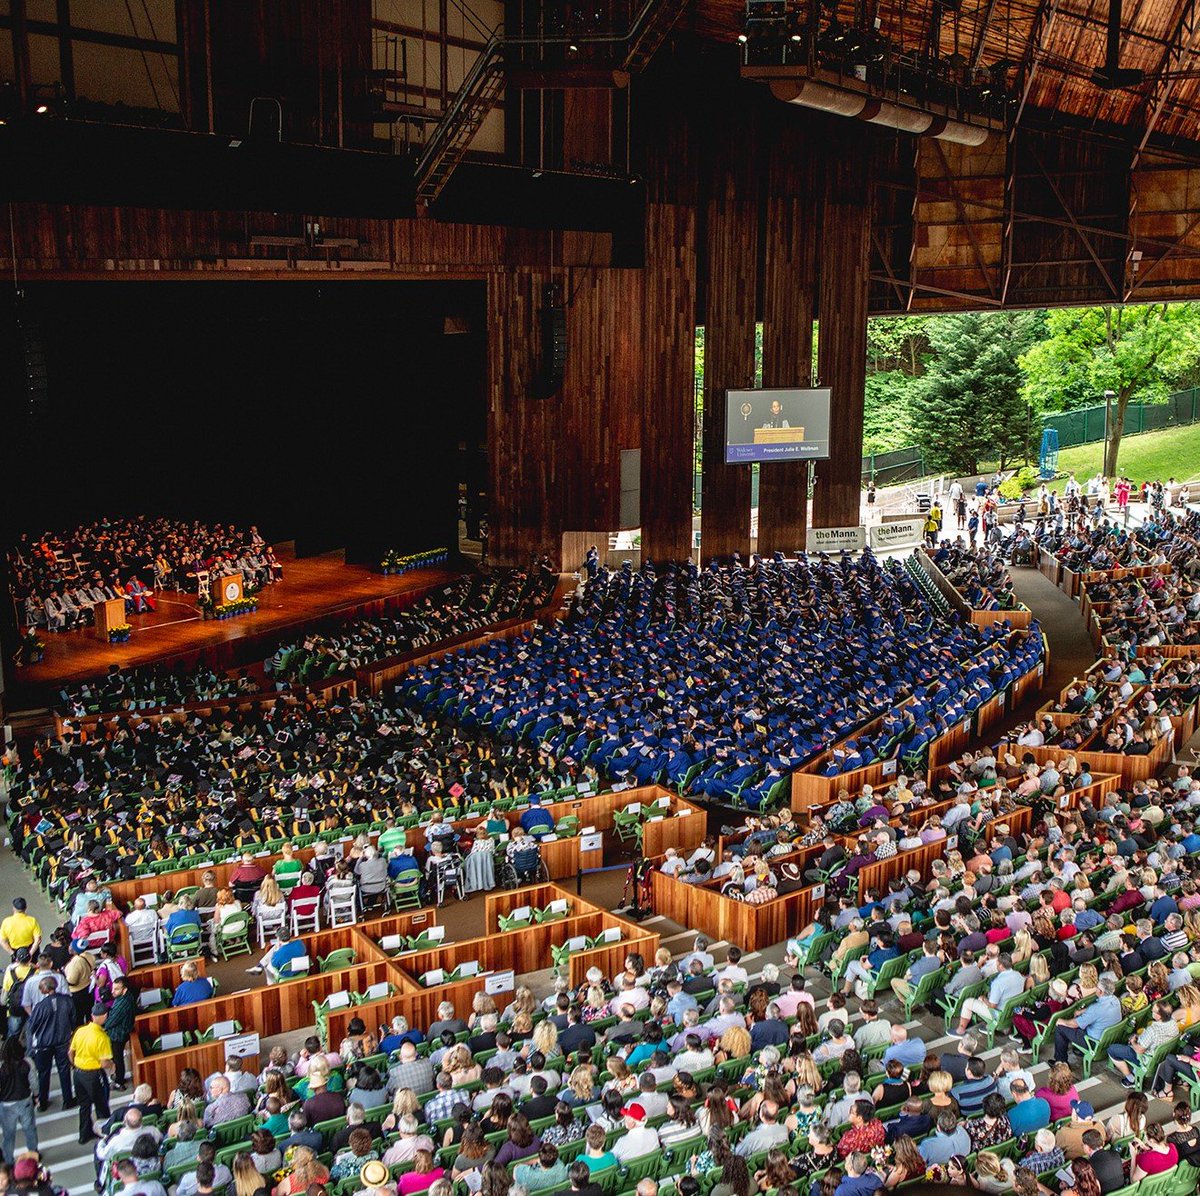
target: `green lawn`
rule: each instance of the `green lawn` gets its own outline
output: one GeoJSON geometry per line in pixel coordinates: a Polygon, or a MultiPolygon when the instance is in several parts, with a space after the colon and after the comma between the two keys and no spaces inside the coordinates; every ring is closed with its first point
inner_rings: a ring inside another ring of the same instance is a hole
{"type": "MultiPolygon", "coordinates": [[[[1200,478],[1200,423],[1123,437],[1118,462],[1120,472],[1139,483],[1143,480],[1165,480],[1173,476],[1179,481],[1189,481],[1200,478]]],[[[1096,443],[1060,450],[1058,468],[1063,473],[1074,471],[1078,480],[1083,482],[1102,468],[1103,442],[1096,443]]],[[[1066,479],[1059,479],[1051,488],[1061,491],[1066,479]]]]}

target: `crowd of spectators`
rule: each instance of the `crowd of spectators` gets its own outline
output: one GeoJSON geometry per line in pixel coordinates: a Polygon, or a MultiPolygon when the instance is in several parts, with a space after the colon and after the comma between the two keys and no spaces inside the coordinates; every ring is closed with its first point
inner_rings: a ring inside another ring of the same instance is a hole
{"type": "Polygon", "coordinates": [[[831,776],[901,751],[912,752],[1035,666],[1042,652],[1039,632],[1014,633],[1001,624],[985,629],[937,616],[899,561],[879,562],[867,551],[860,557],[778,559],[698,569],[692,564],[597,570],[580,588],[569,617],[515,638],[454,654],[411,671],[402,683],[406,698],[423,707],[447,709],[463,723],[529,740],[557,759],[575,761],[582,746],[606,775],[645,782],[660,778],[722,800],[736,794],[749,806],[759,805],[788,771],[839,743],[825,768],[831,776]],[[878,719],[875,729],[855,737],[861,727],[878,719]]]}
{"type": "Polygon", "coordinates": [[[1200,694],[1200,662],[1185,658],[1166,658],[1157,655],[1125,661],[1110,656],[1103,659],[1083,678],[1074,680],[1040,717],[1015,727],[1009,738],[1020,747],[1054,746],[1069,751],[1089,750],[1136,755],[1150,755],[1159,742],[1174,735],[1173,719],[1182,718],[1200,694]]]}
{"type": "Polygon", "coordinates": [[[994,549],[965,546],[960,541],[946,541],[930,553],[933,561],[973,610],[1012,610],[1018,605],[1011,576],[1005,566],[1002,553],[994,549]]]}
{"type": "MultiPolygon", "coordinates": [[[[172,1093],[139,1090],[127,1110],[108,1124],[96,1150],[100,1171],[139,1181],[190,1160],[200,1193],[278,1183],[286,1194],[355,1178],[375,1196],[425,1191],[442,1179],[491,1196],[533,1191],[593,1193],[615,1167],[629,1170],[610,1190],[653,1195],[669,1183],[682,1196],[715,1190],[734,1196],[863,1196],[925,1178],[965,1184],[987,1193],[1108,1195],[1129,1184],[1200,1162],[1200,1138],[1187,1096],[1200,1055],[1193,1041],[1200,1030],[1200,780],[1183,767],[1170,781],[1135,782],[1077,810],[1060,811],[1055,791],[1034,798],[1035,819],[1029,832],[981,835],[999,766],[984,753],[960,760],[959,811],[947,818],[957,843],[924,874],[908,872],[886,899],[833,884],[813,923],[789,942],[786,963],[751,974],[736,947],[720,963],[703,937],[677,956],[664,947],[652,961],[630,954],[615,976],[593,969],[577,989],[560,980],[543,1001],[521,986],[503,1013],[481,992],[469,1010],[444,1002],[430,1026],[372,1022],[366,1006],[339,1043],[311,1037],[297,1053],[274,1048],[260,1076],[233,1061],[209,1077],[184,1069],[172,1093]],[[1084,1052],[1129,1088],[1128,1099],[1104,1117],[1085,1091],[1084,1052]],[[220,1173],[205,1134],[247,1116],[234,1156],[220,1173]],[[911,1020],[925,1006],[946,1018],[948,1037],[911,1020]],[[1167,1121],[1148,1113],[1154,1098],[1173,1101],[1167,1121]],[[817,1000],[821,973],[831,981],[831,996],[817,1000]]],[[[741,850],[772,852],[791,832],[790,814],[756,820],[741,850]]],[[[0,924],[0,945],[35,944],[34,930],[0,924]]],[[[86,1023],[108,1032],[113,1012],[98,1001],[86,1023]]],[[[120,1037],[98,1056],[114,1069],[120,1037]]],[[[882,830],[904,852],[902,827],[882,830]]]]}
{"type": "Polygon", "coordinates": [[[83,735],[67,719],[62,738],[36,741],[16,770],[9,801],[14,847],[41,880],[60,887],[92,869],[108,880],[131,876],[147,864],[220,847],[233,848],[498,798],[540,792],[597,778],[589,765],[566,766],[529,743],[466,730],[444,716],[414,710],[389,697],[281,696],[271,710],[252,704],[240,710],[138,721],[136,716],[104,721],[83,735]]]}
{"type": "Polygon", "coordinates": [[[466,576],[445,586],[395,614],[356,621],[338,629],[336,633],[306,635],[302,640],[280,646],[267,663],[267,671],[283,683],[306,683],[475,632],[507,620],[532,617],[552,596],[557,578],[547,567],[528,572],[518,569],[496,569],[484,575],[466,576]]]}
{"type": "Polygon", "coordinates": [[[90,714],[159,709],[203,701],[215,701],[260,693],[263,687],[249,668],[230,672],[218,672],[202,663],[190,668],[153,664],[124,669],[114,663],[101,678],[65,685],[59,694],[59,710],[69,718],[78,719],[90,714]]]}

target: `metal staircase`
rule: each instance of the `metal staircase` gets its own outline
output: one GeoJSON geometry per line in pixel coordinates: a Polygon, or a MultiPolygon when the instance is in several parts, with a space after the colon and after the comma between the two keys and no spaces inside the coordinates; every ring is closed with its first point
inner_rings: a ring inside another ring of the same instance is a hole
{"type": "Polygon", "coordinates": [[[689,4],[691,0],[659,0],[659,2],[646,4],[640,12],[628,39],[628,47],[622,67],[626,72],[637,73],[644,69],[662,44],[678,19],[689,4]]]}
{"type": "MultiPolygon", "coordinates": [[[[570,36],[550,38],[507,38],[498,30],[491,37],[479,55],[440,122],[430,135],[416,166],[416,198],[419,205],[428,206],[434,202],[464,155],[483,121],[501,99],[505,84],[505,65],[508,52],[571,45],[573,40],[570,36]]],[[[623,49],[619,69],[636,72],[646,66],[688,4],[690,0],[645,0],[627,33],[588,39],[591,46],[607,44],[623,49]]]]}

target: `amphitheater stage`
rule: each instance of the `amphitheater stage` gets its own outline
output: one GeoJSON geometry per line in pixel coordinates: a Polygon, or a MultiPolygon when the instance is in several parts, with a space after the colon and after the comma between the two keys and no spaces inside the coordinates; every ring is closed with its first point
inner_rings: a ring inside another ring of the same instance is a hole
{"type": "Polygon", "coordinates": [[[459,570],[444,566],[388,576],[362,565],[347,564],[341,551],[297,559],[291,542],[273,546],[283,569],[283,579],[259,591],[256,612],[224,620],[204,619],[194,595],[164,590],[156,594],[157,611],[127,616],[133,632],[127,642],[112,645],[99,640],[91,627],[60,633],[40,632],[46,648],[43,661],[10,672],[10,705],[16,708],[18,696],[27,704],[52,701],[59,685],[100,675],[113,664],[129,667],[156,662],[192,667],[201,662],[219,670],[255,663],[269,654],[276,639],[291,629],[322,629],[352,617],[362,617],[404,607],[458,575],[459,570]]]}

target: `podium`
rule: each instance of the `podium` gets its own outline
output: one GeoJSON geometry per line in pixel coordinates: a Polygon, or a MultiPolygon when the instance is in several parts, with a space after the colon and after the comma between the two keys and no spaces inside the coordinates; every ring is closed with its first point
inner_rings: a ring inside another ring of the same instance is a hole
{"type": "Polygon", "coordinates": [[[214,603],[219,604],[237,601],[243,597],[243,579],[240,573],[233,573],[214,578],[211,591],[214,603]]]}
{"type": "Polygon", "coordinates": [[[804,441],[805,428],[801,427],[775,428],[762,427],[754,429],[754,444],[786,444],[804,441]]]}
{"type": "Polygon", "coordinates": [[[98,638],[107,643],[110,630],[115,627],[126,624],[125,601],[121,598],[115,598],[96,603],[93,608],[95,623],[95,633],[98,638]]]}

